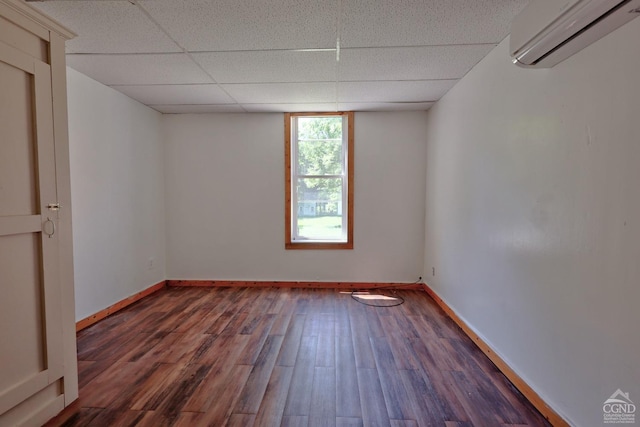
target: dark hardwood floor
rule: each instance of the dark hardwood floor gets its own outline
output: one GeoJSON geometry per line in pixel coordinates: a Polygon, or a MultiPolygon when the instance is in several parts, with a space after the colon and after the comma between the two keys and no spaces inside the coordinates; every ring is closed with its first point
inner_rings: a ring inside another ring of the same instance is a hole
{"type": "Polygon", "coordinates": [[[542,426],[549,424],[423,291],[397,291],[406,301],[398,307],[375,308],[357,303],[349,294],[334,290],[255,288],[169,288],[156,293],[78,333],[78,353],[81,397],[47,426],[333,426],[493,426],[516,425],[542,426]]]}

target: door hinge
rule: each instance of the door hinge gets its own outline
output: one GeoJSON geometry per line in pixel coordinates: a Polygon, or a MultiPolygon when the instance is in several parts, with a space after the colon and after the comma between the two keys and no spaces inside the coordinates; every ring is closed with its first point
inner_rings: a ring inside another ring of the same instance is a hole
{"type": "Polygon", "coordinates": [[[51,203],[47,205],[47,208],[52,211],[58,211],[60,208],[60,203],[51,203]]]}

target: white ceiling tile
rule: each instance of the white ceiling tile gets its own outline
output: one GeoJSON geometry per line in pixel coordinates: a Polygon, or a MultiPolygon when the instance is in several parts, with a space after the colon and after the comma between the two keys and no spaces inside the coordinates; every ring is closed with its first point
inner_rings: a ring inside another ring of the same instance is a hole
{"type": "Polygon", "coordinates": [[[336,8],[331,4],[314,0],[286,0],[276,1],[234,0],[191,0],[187,1],[165,0],[142,0],[137,2],[183,47],[191,51],[247,50],[268,49],[315,48],[324,48],[335,47],[336,37],[336,8]]]}
{"type": "Polygon", "coordinates": [[[225,84],[221,85],[236,101],[242,104],[247,103],[270,103],[277,104],[300,103],[316,103],[335,102],[336,98],[336,87],[335,83],[273,83],[269,84],[225,84]]]}
{"type": "Polygon", "coordinates": [[[314,103],[310,104],[304,103],[299,104],[241,104],[247,112],[332,112],[336,111],[336,103],[314,103]]]}
{"type": "Polygon", "coordinates": [[[339,97],[341,108],[365,111],[425,109],[444,94],[497,44],[506,36],[511,18],[526,5],[527,0],[358,0],[328,2],[309,0],[257,1],[253,0],[51,0],[33,4],[80,34],[67,44],[67,62],[69,66],[144,103],[166,112],[287,111],[334,110],[339,97]],[[335,61],[335,51],[309,51],[304,49],[334,49],[338,35],[341,41],[340,62],[335,61]]]}
{"type": "Polygon", "coordinates": [[[338,78],[342,81],[387,80],[418,80],[441,79],[457,79],[462,77],[494,47],[493,45],[461,45],[457,46],[446,46],[391,48],[342,49],[338,69],[338,78]]]}
{"type": "Polygon", "coordinates": [[[122,86],[116,85],[111,86],[122,93],[147,105],[191,104],[230,104],[236,102],[231,98],[216,84],[208,84],[206,85],[194,84],[192,85],[144,85],[122,86]]]}
{"type": "Polygon", "coordinates": [[[246,111],[239,105],[237,104],[220,104],[216,105],[150,105],[150,107],[162,113],[169,114],[201,113],[241,113],[246,111]]]}
{"type": "Polygon", "coordinates": [[[511,20],[527,4],[527,0],[404,0],[400,2],[396,0],[351,0],[342,3],[343,16],[341,22],[341,43],[343,47],[406,46],[453,44],[498,43],[508,34],[511,20]]]}
{"type": "Polygon", "coordinates": [[[192,54],[193,58],[219,83],[245,83],[268,82],[312,82],[335,81],[336,63],[336,53],[332,51],[292,51],[273,50],[269,51],[245,51],[206,53],[192,54]]]}
{"type": "Polygon", "coordinates": [[[425,81],[386,81],[364,82],[343,82],[338,84],[338,98],[340,102],[412,102],[435,101],[442,97],[458,80],[427,80],[425,81]]]}
{"type": "Polygon", "coordinates": [[[67,55],[67,65],[76,70],[106,85],[173,84],[206,83],[213,83],[210,77],[204,72],[185,54],[177,54],[119,55],[73,55],[67,55]]]}
{"type": "Polygon", "coordinates": [[[91,53],[178,52],[182,50],[136,6],[127,1],[104,0],[100,1],[51,1],[30,3],[79,34],[77,37],[67,42],[67,51],[75,53],[91,53]]]}
{"type": "Polygon", "coordinates": [[[425,111],[431,107],[436,102],[422,102],[414,103],[408,102],[410,103],[340,103],[339,107],[341,111],[425,111]]]}

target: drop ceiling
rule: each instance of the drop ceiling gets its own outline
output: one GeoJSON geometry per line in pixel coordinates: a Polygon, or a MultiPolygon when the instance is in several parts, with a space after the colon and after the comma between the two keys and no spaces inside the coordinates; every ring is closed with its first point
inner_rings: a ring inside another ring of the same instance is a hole
{"type": "Polygon", "coordinates": [[[67,43],[67,62],[70,67],[163,113],[322,111],[350,110],[363,111],[426,110],[445,93],[508,34],[510,21],[526,4],[527,0],[327,0],[52,0],[30,3],[77,33],[78,37],[67,43]]]}

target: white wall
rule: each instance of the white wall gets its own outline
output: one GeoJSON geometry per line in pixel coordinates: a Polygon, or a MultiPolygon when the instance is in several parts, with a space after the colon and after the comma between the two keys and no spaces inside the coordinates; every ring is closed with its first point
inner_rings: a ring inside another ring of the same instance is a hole
{"type": "Polygon", "coordinates": [[[161,114],[69,68],[67,68],[69,119],[73,233],[76,305],[76,319],[82,319],[164,279],[165,271],[165,247],[163,159],[163,147],[160,131],[161,114]],[[149,269],[149,258],[153,258],[153,266],[149,269]]]}
{"type": "Polygon", "coordinates": [[[355,188],[354,250],[297,251],[284,249],[284,114],[245,114],[169,115],[163,117],[166,163],[167,279],[182,279],[325,281],[415,281],[422,272],[424,244],[424,169],[426,112],[412,113],[356,113],[355,120],[355,188]]]}
{"type": "Polygon", "coordinates": [[[525,70],[510,64],[507,39],[484,59],[428,113],[425,279],[525,380],[574,425],[594,426],[603,424],[602,403],[618,388],[630,393],[630,399],[640,404],[640,192],[640,127],[637,120],[640,109],[640,19],[636,20],[550,70],[525,70]]]}

